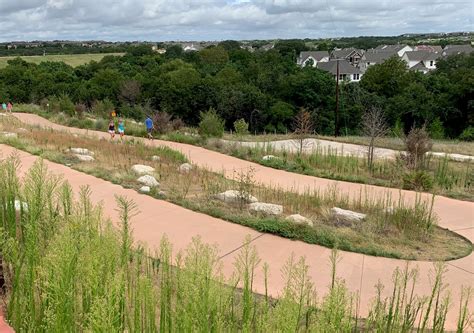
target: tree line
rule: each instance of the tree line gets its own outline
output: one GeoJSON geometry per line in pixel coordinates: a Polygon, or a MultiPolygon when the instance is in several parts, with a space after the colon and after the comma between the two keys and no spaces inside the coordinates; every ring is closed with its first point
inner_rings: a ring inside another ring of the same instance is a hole
{"type": "MultiPolygon", "coordinates": [[[[146,45],[131,48],[124,56],[106,56],[99,62],[94,62],[73,68],[61,62],[29,63],[19,58],[9,61],[7,66],[0,70],[0,100],[16,103],[33,103],[52,105],[55,100],[62,111],[76,112],[73,104],[81,105],[83,110],[114,109],[123,116],[142,120],[147,114],[162,111],[191,125],[198,125],[200,112],[213,108],[224,120],[226,128],[231,128],[236,120],[243,119],[249,124],[251,132],[284,132],[292,130],[292,120],[299,110],[304,109],[310,112],[317,134],[334,134],[335,82],[331,75],[318,69],[296,66],[295,57],[299,50],[294,43],[283,42],[266,52],[250,52],[241,48],[238,42],[227,41],[197,52],[184,52],[179,45],[169,46],[165,55],[156,54],[146,45]]],[[[361,134],[361,118],[365,111],[374,106],[382,109],[389,126],[393,129],[406,132],[414,126],[426,125],[434,136],[456,138],[474,125],[474,54],[453,56],[439,61],[436,70],[426,75],[408,70],[402,60],[395,58],[369,68],[359,83],[345,83],[340,86],[340,125],[344,134],[361,134]]]]}

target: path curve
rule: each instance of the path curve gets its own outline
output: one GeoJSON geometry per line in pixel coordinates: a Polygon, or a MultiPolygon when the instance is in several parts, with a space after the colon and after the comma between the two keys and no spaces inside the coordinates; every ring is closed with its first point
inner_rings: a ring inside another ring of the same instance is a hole
{"type": "MultiPolygon", "coordinates": [[[[367,146],[356,144],[311,138],[304,139],[303,149],[303,153],[309,154],[315,151],[321,151],[323,154],[329,151],[333,154],[336,154],[346,156],[354,156],[363,158],[367,158],[367,146]]],[[[268,147],[277,151],[281,151],[298,152],[299,148],[298,144],[293,140],[280,140],[256,142],[223,140],[221,142],[228,145],[237,144],[244,147],[259,148],[264,149],[268,147]]],[[[452,160],[461,162],[466,161],[474,161],[474,156],[462,154],[435,152],[429,152],[430,155],[442,158],[447,157],[452,160]]],[[[399,155],[401,151],[386,148],[374,147],[374,155],[376,158],[389,159],[394,159],[399,155]]]]}
{"type": "MultiPolygon", "coordinates": [[[[151,247],[157,246],[161,235],[166,233],[179,250],[195,235],[201,235],[205,242],[218,244],[223,260],[225,272],[230,273],[233,261],[239,250],[231,252],[238,248],[245,235],[250,234],[262,260],[270,265],[269,292],[277,296],[284,284],[279,272],[288,257],[292,252],[297,256],[305,255],[310,266],[309,272],[320,295],[326,290],[330,278],[328,260],[330,249],[268,234],[261,234],[253,230],[197,213],[191,212],[166,202],[155,199],[73,170],[64,166],[48,162],[48,166],[53,170],[66,176],[76,190],[80,184],[91,184],[94,202],[103,201],[108,215],[116,218],[115,205],[109,193],[113,192],[125,195],[135,200],[139,205],[141,213],[134,221],[134,235],[137,240],[147,243],[151,247]]],[[[400,193],[409,201],[414,201],[415,196],[414,192],[336,181],[291,173],[266,167],[191,145],[156,140],[152,142],[143,140],[148,145],[163,145],[182,152],[196,165],[215,171],[223,171],[230,177],[235,169],[255,168],[255,179],[263,184],[302,191],[324,187],[336,184],[341,191],[358,195],[360,189],[366,189],[375,195],[391,192],[395,198],[400,193]]],[[[361,314],[366,315],[371,298],[375,296],[374,285],[379,281],[386,285],[385,294],[389,295],[393,269],[404,267],[405,262],[401,260],[368,256],[355,253],[343,252],[343,258],[338,268],[338,275],[345,280],[349,289],[353,291],[361,290],[361,314]]],[[[440,226],[455,231],[473,242],[474,238],[474,203],[439,197],[435,201],[434,210],[440,219],[440,226]]],[[[474,287],[474,253],[466,257],[449,262],[449,270],[446,275],[446,280],[452,291],[453,300],[458,300],[461,285],[474,287]]],[[[108,133],[66,127],[55,124],[41,117],[30,114],[14,114],[22,121],[31,125],[37,125],[84,135],[108,138],[108,133]]],[[[430,291],[429,274],[433,266],[428,262],[416,262],[421,274],[417,293],[425,295],[430,291]]],[[[452,306],[448,314],[447,329],[455,329],[458,306],[452,306]]],[[[23,166],[28,167],[36,157],[21,152],[23,166]]],[[[259,271],[255,285],[257,291],[264,292],[263,275],[259,271]]],[[[0,146],[3,156],[14,149],[6,146],[0,146]]]]}

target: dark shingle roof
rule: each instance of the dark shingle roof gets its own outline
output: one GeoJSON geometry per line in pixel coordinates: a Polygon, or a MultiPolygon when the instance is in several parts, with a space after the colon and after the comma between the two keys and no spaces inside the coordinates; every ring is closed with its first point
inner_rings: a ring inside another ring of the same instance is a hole
{"type": "Polygon", "coordinates": [[[380,51],[388,52],[392,52],[396,53],[400,51],[402,49],[408,45],[405,44],[397,44],[393,45],[380,45],[375,48],[375,50],[380,51]]]}
{"type": "Polygon", "coordinates": [[[343,59],[349,57],[350,54],[354,52],[357,52],[362,55],[364,52],[365,51],[353,48],[343,48],[345,49],[336,50],[332,51],[331,56],[334,58],[339,59],[343,59]]]}
{"type": "Polygon", "coordinates": [[[468,54],[474,51],[474,48],[470,45],[446,45],[444,49],[442,54],[446,56],[457,54],[466,53],[468,54]]]}
{"type": "Polygon", "coordinates": [[[405,53],[409,61],[424,61],[435,60],[439,58],[439,54],[431,52],[425,51],[410,51],[405,53]]]}
{"type": "Polygon", "coordinates": [[[319,61],[325,57],[329,57],[329,55],[328,51],[304,51],[300,53],[300,58],[302,62],[306,61],[310,56],[316,60],[317,61],[319,61]]]}
{"type": "Polygon", "coordinates": [[[397,56],[396,52],[386,51],[381,51],[375,52],[373,51],[369,52],[369,51],[364,54],[364,57],[366,62],[375,63],[381,63],[390,58],[394,56],[397,56]]]}
{"type": "MultiPolygon", "coordinates": [[[[361,72],[359,69],[351,65],[348,61],[344,60],[339,60],[339,74],[360,74],[361,72]]],[[[337,73],[337,60],[331,60],[328,62],[321,62],[317,64],[317,68],[329,72],[334,75],[338,74],[337,73]]]]}
{"type": "Polygon", "coordinates": [[[414,66],[410,68],[410,70],[417,71],[421,71],[426,72],[430,70],[428,68],[424,66],[423,62],[419,61],[421,62],[418,63],[414,66]]]}

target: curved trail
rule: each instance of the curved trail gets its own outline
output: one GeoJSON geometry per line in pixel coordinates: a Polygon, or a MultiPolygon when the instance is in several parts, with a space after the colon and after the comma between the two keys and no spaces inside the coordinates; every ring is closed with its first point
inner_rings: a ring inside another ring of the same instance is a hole
{"type": "MultiPolygon", "coordinates": [[[[48,167],[55,173],[63,174],[77,192],[81,185],[89,184],[92,191],[92,201],[103,202],[106,214],[116,220],[116,206],[112,193],[123,195],[135,200],[141,212],[133,221],[134,236],[136,240],[145,243],[152,248],[158,246],[161,236],[166,233],[172,241],[176,250],[181,249],[195,236],[200,235],[205,242],[218,245],[224,267],[224,272],[229,275],[233,267],[233,262],[246,235],[250,235],[261,259],[270,265],[270,274],[268,282],[269,293],[274,296],[280,293],[284,282],[280,273],[282,267],[292,252],[297,256],[305,256],[310,267],[309,272],[320,296],[324,294],[330,282],[330,269],[328,261],[331,250],[317,245],[312,245],[267,234],[263,234],[251,229],[187,210],[181,207],[140,194],[133,190],[127,189],[79,172],[62,165],[47,162],[48,167]]],[[[340,190],[358,196],[361,189],[366,190],[375,196],[391,192],[395,199],[401,192],[406,201],[414,202],[415,196],[414,192],[330,180],[290,173],[285,171],[273,169],[191,145],[156,140],[154,141],[142,140],[147,145],[163,145],[182,152],[196,165],[215,171],[224,171],[226,175],[232,176],[234,170],[245,169],[252,167],[255,171],[255,179],[262,184],[302,191],[337,185],[340,190]]],[[[393,272],[397,267],[404,268],[405,261],[371,256],[341,251],[342,259],[337,268],[337,275],[345,281],[350,291],[360,291],[360,315],[365,316],[371,300],[375,295],[375,285],[379,281],[385,285],[384,295],[389,296],[393,272]]],[[[473,242],[474,238],[474,203],[466,202],[437,196],[433,210],[439,217],[439,226],[455,231],[473,242]]],[[[461,285],[474,287],[474,252],[469,256],[449,262],[445,280],[451,290],[452,300],[458,302],[461,285]]],[[[33,114],[14,114],[18,118],[25,123],[101,138],[109,138],[107,133],[61,126],[33,114]]],[[[429,275],[433,267],[432,263],[419,261],[410,265],[419,268],[419,281],[416,292],[421,295],[428,295],[431,287],[429,275]]],[[[459,304],[453,303],[448,314],[446,329],[455,329],[459,304]]],[[[24,172],[37,157],[20,152],[24,172]]],[[[257,274],[254,286],[257,292],[264,292],[263,274],[260,269],[257,274]]],[[[0,145],[0,151],[4,157],[15,150],[11,147],[0,145]]]]}

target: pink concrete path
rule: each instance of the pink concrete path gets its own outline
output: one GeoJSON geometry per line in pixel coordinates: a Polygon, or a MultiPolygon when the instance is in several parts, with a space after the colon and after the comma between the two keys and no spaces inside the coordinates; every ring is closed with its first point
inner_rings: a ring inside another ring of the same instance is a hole
{"type": "MultiPolygon", "coordinates": [[[[195,235],[200,235],[205,242],[218,245],[226,273],[230,274],[235,257],[245,236],[250,235],[262,261],[270,264],[269,291],[272,295],[278,295],[284,283],[280,271],[291,252],[298,256],[305,256],[310,266],[309,272],[321,296],[327,289],[330,279],[328,259],[331,249],[257,232],[247,228],[187,210],[175,205],[152,198],[76,171],[62,165],[46,162],[53,172],[63,174],[77,192],[80,185],[90,184],[94,202],[103,202],[106,212],[112,219],[116,219],[115,204],[112,193],[126,196],[138,203],[141,213],[133,220],[134,239],[156,248],[162,235],[167,234],[177,249],[182,249],[195,235]]],[[[296,191],[323,188],[337,184],[339,189],[352,195],[358,196],[361,189],[377,196],[390,192],[395,199],[401,193],[407,202],[414,202],[415,196],[414,192],[329,180],[296,174],[270,168],[190,145],[171,142],[142,140],[149,145],[164,145],[186,154],[192,163],[218,172],[223,171],[230,177],[235,170],[254,168],[256,180],[262,184],[292,189],[296,191]]],[[[338,276],[345,280],[350,291],[360,292],[360,315],[366,315],[371,300],[375,295],[374,285],[379,281],[386,286],[384,293],[389,296],[393,271],[398,267],[403,268],[406,261],[369,256],[342,251],[342,259],[338,266],[338,276]]],[[[439,217],[439,225],[457,232],[474,242],[474,203],[441,197],[437,197],[433,210],[439,217]]],[[[445,280],[451,290],[452,300],[458,303],[461,285],[474,287],[474,253],[466,257],[449,262],[445,280]]],[[[45,119],[31,114],[14,114],[25,123],[96,137],[108,137],[108,133],[66,127],[52,123],[45,119]]],[[[421,295],[428,295],[431,287],[430,273],[433,267],[432,263],[422,261],[409,264],[420,269],[417,293],[421,295]]],[[[453,303],[448,314],[447,329],[454,329],[456,324],[458,305],[453,303]]],[[[30,166],[36,157],[20,152],[24,171],[30,166]]],[[[258,272],[255,287],[257,291],[264,292],[264,286],[261,272],[258,272]]],[[[4,156],[12,152],[12,148],[0,144],[0,150],[4,156]]]]}

